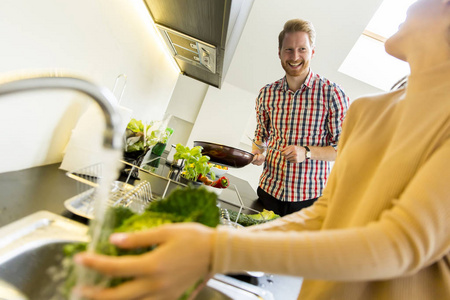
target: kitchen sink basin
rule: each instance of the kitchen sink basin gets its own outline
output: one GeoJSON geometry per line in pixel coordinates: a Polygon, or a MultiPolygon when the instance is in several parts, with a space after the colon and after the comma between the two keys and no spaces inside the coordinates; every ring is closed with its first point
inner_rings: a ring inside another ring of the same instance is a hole
{"type": "MultiPolygon", "coordinates": [[[[42,300],[59,300],[64,298],[57,292],[65,278],[61,274],[62,250],[65,244],[88,240],[87,226],[58,215],[45,211],[40,211],[15,222],[0,228],[0,299],[13,300],[23,299],[42,300]]],[[[197,295],[196,300],[214,300],[237,299],[243,300],[260,299],[274,300],[273,295],[269,292],[257,286],[220,274],[208,281],[207,286],[197,295]]]]}

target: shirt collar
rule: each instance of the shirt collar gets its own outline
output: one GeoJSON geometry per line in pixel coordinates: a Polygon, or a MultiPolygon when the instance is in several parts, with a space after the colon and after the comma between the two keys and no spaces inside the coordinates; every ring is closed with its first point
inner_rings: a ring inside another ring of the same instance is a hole
{"type": "Polygon", "coordinates": [[[311,67],[309,71],[309,72],[305,80],[304,85],[309,88],[311,89],[312,87],[314,74],[312,70],[311,71],[311,67]]]}
{"type": "MultiPolygon", "coordinates": [[[[310,68],[307,76],[305,80],[305,81],[302,86],[305,86],[311,89],[312,88],[313,80],[314,75],[315,75],[311,69],[312,68],[310,68]]],[[[285,91],[289,91],[289,88],[288,83],[285,75],[282,80],[282,85],[285,91]]]]}

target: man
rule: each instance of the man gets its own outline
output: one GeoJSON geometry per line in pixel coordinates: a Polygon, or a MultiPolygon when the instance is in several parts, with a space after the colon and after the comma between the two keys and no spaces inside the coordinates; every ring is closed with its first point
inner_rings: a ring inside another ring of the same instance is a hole
{"type": "Polygon", "coordinates": [[[258,165],[265,164],[257,192],[260,200],[264,207],[282,216],[312,205],[321,194],[326,182],[330,168],[329,162],[335,160],[336,156],[337,143],[341,132],[341,126],[349,104],[349,99],[338,85],[312,72],[310,64],[315,52],[315,31],[312,23],[298,19],[287,21],[279,36],[279,56],[282,66],[285,71],[285,77],[262,88],[256,102],[257,126],[255,132],[255,142],[265,148],[253,146],[252,153],[256,154],[252,164],[258,165]]]}

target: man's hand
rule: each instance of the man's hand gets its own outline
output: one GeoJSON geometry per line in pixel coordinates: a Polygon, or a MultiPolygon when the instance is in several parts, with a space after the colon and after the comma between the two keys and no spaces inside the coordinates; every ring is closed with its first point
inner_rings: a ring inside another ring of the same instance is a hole
{"type": "Polygon", "coordinates": [[[252,151],[253,154],[255,154],[253,159],[251,163],[258,166],[262,165],[265,161],[265,155],[263,154],[257,153],[252,151]]]}
{"type": "Polygon", "coordinates": [[[292,163],[300,163],[306,160],[306,149],[301,146],[291,145],[279,150],[281,151],[281,155],[288,161],[292,163]]]}
{"type": "Polygon", "coordinates": [[[253,141],[252,148],[252,152],[250,153],[254,154],[254,157],[251,163],[258,166],[262,165],[265,161],[266,156],[264,155],[265,149],[265,144],[261,142],[257,141],[253,141]]]}

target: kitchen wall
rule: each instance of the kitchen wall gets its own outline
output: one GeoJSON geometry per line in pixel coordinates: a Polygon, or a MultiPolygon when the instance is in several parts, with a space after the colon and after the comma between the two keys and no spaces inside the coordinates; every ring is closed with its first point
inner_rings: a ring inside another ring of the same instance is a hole
{"type": "MultiPolygon", "coordinates": [[[[1,38],[0,57],[0,78],[5,78],[18,73],[24,75],[41,70],[56,72],[64,71],[74,73],[112,90],[118,74],[127,74],[127,81],[121,102],[122,106],[132,109],[132,117],[143,120],[162,119],[177,82],[179,75],[168,61],[165,50],[159,43],[151,25],[145,5],[142,0],[84,0],[72,1],[50,0],[33,1],[25,0],[1,0],[0,5],[0,34],[1,38]]],[[[0,99],[0,172],[5,172],[58,162],[62,160],[64,149],[80,115],[88,108],[88,98],[72,92],[42,91],[30,93],[9,95],[0,99]]],[[[120,80],[116,89],[117,97],[124,84],[120,80]]]]}
{"type": "MultiPolygon", "coordinates": [[[[233,85],[224,82],[220,90],[213,87],[209,87],[188,141],[188,145],[193,145],[195,140],[204,141],[227,145],[239,148],[247,151],[251,151],[251,144],[246,135],[253,137],[256,124],[256,116],[254,110],[256,95],[233,85]]],[[[262,171],[262,166],[255,166],[251,164],[241,168],[230,168],[229,173],[246,180],[256,189],[259,177],[262,171]]]]}

